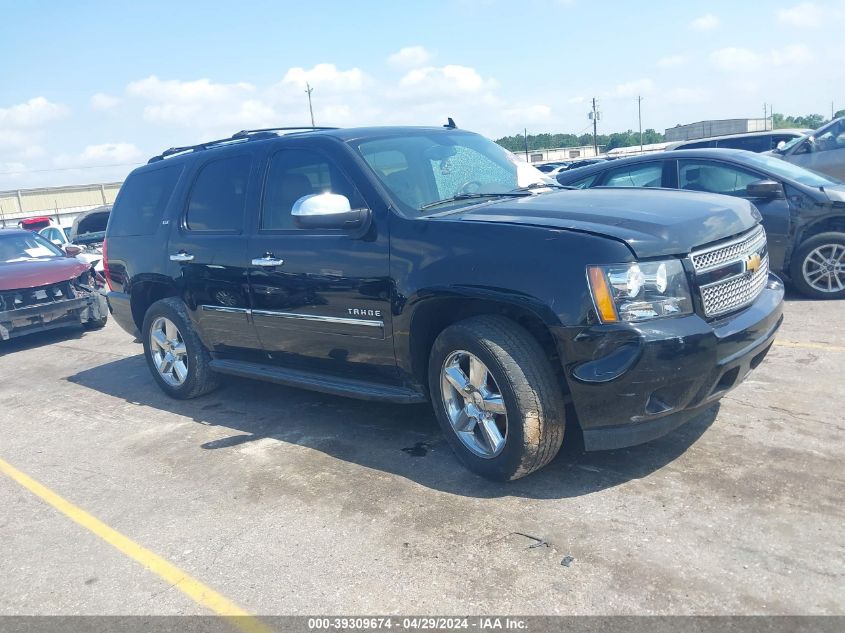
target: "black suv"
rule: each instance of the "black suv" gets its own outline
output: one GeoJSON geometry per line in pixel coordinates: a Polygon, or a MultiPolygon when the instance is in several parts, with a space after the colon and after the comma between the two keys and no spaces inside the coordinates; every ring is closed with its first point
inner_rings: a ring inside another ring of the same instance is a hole
{"type": "Polygon", "coordinates": [[[139,333],[153,378],[167,394],[180,399],[199,396],[218,386],[221,374],[250,377],[358,398],[406,403],[431,400],[442,429],[459,458],[473,471],[498,480],[517,479],[549,463],[561,446],[566,422],[580,426],[587,450],[618,448],[644,442],[676,428],[740,383],[764,359],[782,319],[783,284],[768,271],[766,239],[757,210],[748,201],[715,195],[643,190],[572,191],[564,189],[490,140],[450,126],[443,128],[284,129],[243,131],[227,139],[167,151],[131,173],[120,192],[109,221],[105,249],[109,304],[116,321],[130,333],[139,333]]]}

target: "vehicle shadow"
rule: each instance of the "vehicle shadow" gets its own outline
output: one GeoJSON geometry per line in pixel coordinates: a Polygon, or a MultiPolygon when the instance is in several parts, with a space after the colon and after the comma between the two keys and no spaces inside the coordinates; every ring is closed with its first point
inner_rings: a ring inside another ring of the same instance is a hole
{"type": "Polygon", "coordinates": [[[68,326],[40,332],[34,333],[4,341],[0,340],[0,355],[27,350],[72,340],[77,340],[82,338],[87,334],[94,334],[87,331],[80,325],[68,325],[68,326]]]}
{"type": "Polygon", "coordinates": [[[577,429],[568,429],[564,449],[550,465],[529,477],[507,484],[490,482],[470,473],[457,461],[443,437],[429,405],[397,405],[361,401],[331,396],[255,381],[231,378],[221,390],[195,400],[181,401],[168,398],[153,382],[142,354],[98,366],[67,377],[70,382],[125,401],[191,418],[197,423],[232,430],[231,435],[201,444],[198,448],[204,450],[233,450],[247,443],[268,439],[308,447],[335,458],[406,478],[427,487],[461,496],[484,498],[519,496],[530,498],[558,498],[579,497],[644,477],[675,460],[709,428],[718,413],[717,404],[669,435],[641,446],[622,450],[585,453],[577,429]]]}

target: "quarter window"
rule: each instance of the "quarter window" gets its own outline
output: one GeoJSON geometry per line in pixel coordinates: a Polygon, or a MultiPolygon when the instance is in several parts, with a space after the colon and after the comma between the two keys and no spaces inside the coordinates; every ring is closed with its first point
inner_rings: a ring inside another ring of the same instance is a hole
{"type": "Polygon", "coordinates": [[[242,230],[247,188],[251,163],[251,157],[244,155],[240,155],[214,161],[204,165],[194,183],[187,210],[185,224],[188,229],[194,231],[215,231],[236,232],[242,230]]]}
{"type": "Polygon", "coordinates": [[[738,196],[745,196],[747,184],[763,179],[760,175],[728,165],[708,161],[683,160],[679,162],[679,189],[702,191],[738,196]]]}
{"type": "Polygon", "coordinates": [[[271,158],[264,189],[263,207],[260,228],[264,230],[278,230],[297,229],[291,214],[294,203],[304,196],[327,192],[347,196],[353,209],[365,207],[365,203],[353,185],[333,163],[319,153],[308,150],[284,150],[277,153],[271,158]]]}
{"type": "Polygon", "coordinates": [[[661,187],[663,166],[662,162],[654,162],[610,170],[603,186],[610,187],[661,187]]]}
{"type": "Polygon", "coordinates": [[[163,167],[140,172],[130,176],[121,187],[109,219],[108,236],[137,236],[154,234],[161,221],[168,203],[183,169],[181,165],[168,165],[163,167]]]}

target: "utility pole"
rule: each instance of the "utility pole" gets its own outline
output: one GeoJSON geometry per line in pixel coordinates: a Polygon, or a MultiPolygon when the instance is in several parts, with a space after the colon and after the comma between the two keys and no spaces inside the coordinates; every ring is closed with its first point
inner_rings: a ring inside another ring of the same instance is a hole
{"type": "Polygon", "coordinates": [[[315,127],[314,117],[312,103],[311,95],[314,89],[310,87],[310,83],[306,82],[306,91],[308,98],[309,109],[311,121],[312,128],[315,127]]]}
{"type": "Polygon", "coordinates": [[[768,111],[767,109],[767,105],[764,101],[763,107],[764,113],[764,130],[768,130],[768,120],[767,115],[768,111]]]}
{"type": "Polygon", "coordinates": [[[525,156],[526,162],[530,163],[529,155],[529,151],[527,135],[527,128],[525,128],[524,131],[524,140],[525,156]]]}
{"type": "Polygon", "coordinates": [[[597,140],[597,122],[599,114],[597,108],[596,99],[592,97],[592,111],[589,115],[593,122],[594,155],[598,157],[597,140]]]}
{"type": "Polygon", "coordinates": [[[639,129],[640,147],[641,155],[643,152],[643,141],[642,128],[641,111],[641,107],[642,97],[639,95],[637,99],[638,103],[638,117],[639,129]]]}

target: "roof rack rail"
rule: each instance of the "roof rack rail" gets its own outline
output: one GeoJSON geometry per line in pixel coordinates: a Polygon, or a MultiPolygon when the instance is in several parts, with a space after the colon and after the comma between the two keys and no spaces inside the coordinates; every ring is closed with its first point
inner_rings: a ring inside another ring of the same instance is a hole
{"type": "Polygon", "coordinates": [[[242,130],[227,138],[210,141],[190,146],[172,147],[164,151],[159,155],[153,157],[148,160],[148,164],[159,161],[171,156],[184,153],[199,151],[222,145],[251,140],[257,140],[277,136],[276,132],[300,133],[314,131],[339,129],[334,127],[318,127],[298,126],[296,127],[285,127],[267,128],[248,130],[242,130]]]}
{"type": "Polygon", "coordinates": [[[299,126],[292,127],[280,127],[266,128],[247,130],[241,130],[232,136],[233,139],[242,138],[246,138],[252,135],[264,133],[277,132],[281,131],[286,132],[303,132],[327,130],[335,130],[339,128],[335,127],[300,126],[299,126]]]}

